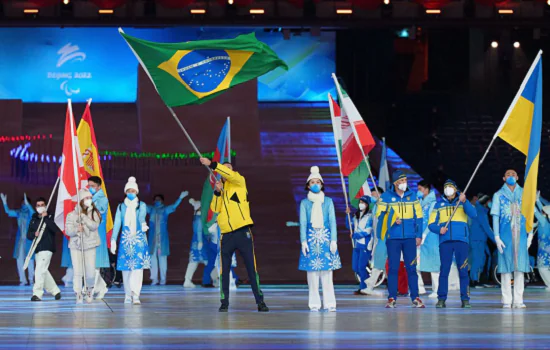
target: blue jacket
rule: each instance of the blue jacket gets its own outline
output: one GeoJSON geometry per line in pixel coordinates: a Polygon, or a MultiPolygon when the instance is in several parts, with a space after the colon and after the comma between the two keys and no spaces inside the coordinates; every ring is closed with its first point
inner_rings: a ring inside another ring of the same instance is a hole
{"type": "MultiPolygon", "coordinates": [[[[121,230],[124,226],[124,219],[127,207],[125,203],[123,202],[118,205],[116,213],[111,241],[116,241],[121,230]]],[[[147,207],[144,202],[140,201],[138,206],[136,210],[137,210],[136,217],[136,227],[137,231],[141,231],[142,224],[145,223],[147,211],[147,207]]]]}
{"type": "MultiPolygon", "coordinates": [[[[8,216],[13,218],[17,218],[18,229],[16,235],[15,246],[13,256],[13,258],[18,259],[19,257],[19,251],[18,249],[21,239],[23,239],[23,243],[25,246],[24,251],[27,255],[33,242],[26,239],[29,225],[32,216],[35,212],[34,208],[29,204],[24,204],[23,208],[17,209],[10,209],[7,204],[4,204],[4,208],[8,216]]],[[[25,255],[23,258],[27,257],[25,255]]]]}
{"type": "Polygon", "coordinates": [[[104,193],[102,189],[98,190],[92,197],[93,202],[95,207],[97,208],[100,213],[102,218],[101,223],[98,229],[99,234],[101,239],[106,236],[107,213],[109,208],[108,200],[104,193]]]}
{"type": "Polygon", "coordinates": [[[468,217],[472,218],[476,218],[477,214],[475,209],[469,201],[460,204],[448,227],[447,232],[443,235],[440,234],[440,229],[445,226],[449,218],[452,214],[459,199],[460,192],[457,192],[455,197],[451,203],[444,195],[436,204],[430,216],[429,225],[429,230],[438,235],[440,244],[447,241],[461,241],[469,243],[468,217]]]}
{"type": "Polygon", "coordinates": [[[377,230],[377,237],[387,239],[400,239],[421,238],[422,234],[423,211],[415,193],[409,190],[404,193],[402,198],[392,189],[382,194],[377,206],[376,216],[378,217],[377,230]],[[400,224],[394,222],[398,219],[402,220],[400,224]]]}
{"type": "Polygon", "coordinates": [[[168,216],[175,211],[182,201],[183,199],[179,198],[171,205],[157,207],[149,205],[147,207],[147,212],[149,215],[149,228],[148,235],[149,251],[151,255],[158,249],[157,245],[156,236],[157,220],[160,219],[160,234],[161,252],[162,256],[168,256],[170,253],[168,226],[168,216]]]}
{"type": "MultiPolygon", "coordinates": [[[[324,227],[330,230],[331,237],[331,241],[337,241],[337,230],[334,205],[332,199],[326,196],[323,203],[323,209],[324,227]]],[[[300,242],[302,243],[307,241],[307,229],[310,224],[311,216],[311,211],[314,203],[306,198],[301,201],[300,208],[300,242]]]]}
{"type": "MultiPolygon", "coordinates": [[[[352,237],[357,245],[358,243],[365,245],[369,243],[373,229],[373,220],[372,213],[369,212],[361,217],[360,219],[357,219],[356,215],[351,216],[353,227],[353,232],[352,237]],[[362,239],[362,243],[357,242],[362,239]]],[[[349,223],[346,215],[345,223],[346,221],[346,227],[349,231],[349,223]]]]}
{"type": "Polygon", "coordinates": [[[470,231],[470,241],[479,241],[486,242],[487,238],[490,238],[494,242],[495,242],[493,230],[491,228],[489,224],[489,220],[488,211],[485,207],[478,202],[476,202],[475,207],[477,214],[477,216],[471,220],[470,231]]]}

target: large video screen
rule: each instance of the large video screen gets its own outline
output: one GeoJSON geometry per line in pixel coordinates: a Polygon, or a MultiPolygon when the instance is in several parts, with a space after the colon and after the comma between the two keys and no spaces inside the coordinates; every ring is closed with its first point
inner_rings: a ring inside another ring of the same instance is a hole
{"type": "MultiPolygon", "coordinates": [[[[116,28],[0,28],[0,99],[20,99],[26,102],[57,103],[64,102],[69,98],[76,102],[84,102],[91,97],[95,102],[112,103],[135,102],[137,93],[137,61],[116,28]]],[[[307,32],[284,41],[282,31],[267,32],[262,29],[238,28],[203,28],[174,27],[170,28],[125,28],[126,33],[145,39],[161,42],[178,42],[195,40],[232,38],[240,34],[255,31],[258,38],[268,44],[289,66],[289,72],[279,68],[258,79],[258,101],[290,101],[303,102],[326,101],[327,92],[332,92],[333,86],[330,75],[335,69],[335,33],[323,31],[320,36],[312,36],[307,32]]]]}

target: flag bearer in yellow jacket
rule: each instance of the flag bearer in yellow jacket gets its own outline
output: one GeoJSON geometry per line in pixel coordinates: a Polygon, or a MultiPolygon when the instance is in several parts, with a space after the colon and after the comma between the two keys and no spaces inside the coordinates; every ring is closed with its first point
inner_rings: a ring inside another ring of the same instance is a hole
{"type": "Polygon", "coordinates": [[[425,308],[419,297],[417,270],[417,246],[421,245],[422,235],[423,211],[416,194],[408,188],[406,175],[398,169],[392,175],[393,184],[391,189],[382,194],[381,198],[377,205],[378,225],[377,233],[378,238],[386,241],[389,264],[388,285],[389,298],[385,308],[395,308],[396,304],[398,285],[398,272],[402,254],[407,272],[410,294],[413,308],[425,308]]]}
{"type": "Polygon", "coordinates": [[[220,253],[222,261],[221,272],[221,303],[220,312],[228,312],[229,298],[230,271],[233,253],[238,249],[244,261],[259,312],[269,312],[268,308],[264,302],[257,271],[254,250],[252,229],[253,223],[250,214],[248,195],[245,178],[237,172],[233,171],[233,166],[229,163],[220,164],[201,157],[200,161],[203,165],[208,166],[222,177],[221,182],[217,182],[211,206],[212,211],[218,214],[217,221],[222,234],[220,253]]]}
{"type": "Polygon", "coordinates": [[[454,255],[459,270],[461,299],[463,308],[470,308],[468,292],[469,281],[468,270],[469,240],[469,236],[468,217],[472,219],[477,217],[477,211],[467,199],[464,193],[459,193],[456,183],[451,180],[447,180],[444,185],[444,195],[436,204],[430,215],[429,228],[433,233],[439,235],[439,249],[441,264],[439,280],[437,308],[445,308],[448,291],[449,278],[449,274],[454,255]],[[447,223],[458,203],[458,207],[449,224],[447,223]]]}

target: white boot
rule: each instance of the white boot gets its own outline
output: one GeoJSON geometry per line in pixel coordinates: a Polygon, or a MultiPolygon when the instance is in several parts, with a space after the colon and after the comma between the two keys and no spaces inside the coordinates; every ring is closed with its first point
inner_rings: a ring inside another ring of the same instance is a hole
{"type": "Polygon", "coordinates": [[[131,295],[125,295],[125,298],[124,303],[126,304],[130,304],[132,303],[132,299],[131,295]]]}
{"type": "Polygon", "coordinates": [[[196,288],[196,285],[191,282],[190,280],[186,279],[185,280],[185,281],[183,285],[183,288],[196,288]]]}
{"type": "Polygon", "coordinates": [[[81,293],[75,293],[76,299],[76,304],[83,304],[83,294],[81,293]]]}
{"type": "Polygon", "coordinates": [[[195,284],[192,283],[192,279],[195,272],[199,264],[194,262],[189,262],[186,270],[184,282],[183,287],[186,288],[196,288],[195,284]]]}
{"type": "Polygon", "coordinates": [[[230,272],[230,290],[234,291],[237,290],[236,282],[234,276],[232,272],[230,272]]]}
{"type": "Polygon", "coordinates": [[[89,305],[90,304],[93,302],[93,288],[88,288],[86,295],[86,301],[89,305]]]}
{"type": "Polygon", "coordinates": [[[141,303],[139,297],[140,296],[138,296],[133,293],[132,299],[133,301],[133,305],[141,305],[141,303]]]}

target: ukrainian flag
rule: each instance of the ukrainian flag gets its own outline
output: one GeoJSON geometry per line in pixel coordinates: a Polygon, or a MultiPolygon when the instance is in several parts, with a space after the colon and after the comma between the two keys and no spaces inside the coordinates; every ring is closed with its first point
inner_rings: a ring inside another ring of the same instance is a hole
{"type": "Polygon", "coordinates": [[[541,57],[542,51],[540,51],[534,61],[505,117],[496,133],[494,138],[499,137],[527,156],[526,163],[524,190],[522,200],[522,206],[521,211],[526,219],[526,232],[532,232],[533,226],[535,208],[541,139],[542,123],[542,64],[541,57]]]}

